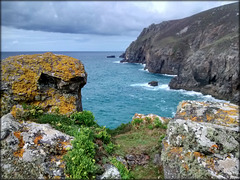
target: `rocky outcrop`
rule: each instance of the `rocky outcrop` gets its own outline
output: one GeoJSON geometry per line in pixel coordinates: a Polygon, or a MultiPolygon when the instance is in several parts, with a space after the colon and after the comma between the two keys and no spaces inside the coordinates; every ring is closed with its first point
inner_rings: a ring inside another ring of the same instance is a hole
{"type": "Polygon", "coordinates": [[[81,88],[86,84],[87,78],[87,74],[81,61],[77,59],[63,55],[58,55],[51,53],[45,53],[43,54],[27,55],[11,56],[1,61],[1,73],[2,77],[1,86],[1,105],[2,115],[8,113],[14,105],[25,103],[40,106],[46,109],[50,112],[57,106],[60,113],[65,114],[75,110],[82,111],[81,94],[81,88]]]}
{"type": "Polygon", "coordinates": [[[239,170],[239,144],[240,140],[239,135],[239,107],[233,104],[214,102],[206,102],[184,101],[179,104],[175,117],[169,122],[168,126],[167,135],[163,141],[163,149],[161,154],[161,158],[164,168],[164,175],[166,179],[184,179],[188,178],[193,179],[225,178],[230,179],[240,179],[239,170]]]}
{"type": "Polygon", "coordinates": [[[148,85],[153,86],[158,86],[158,82],[156,81],[152,81],[148,83],[148,85]]]}
{"type": "Polygon", "coordinates": [[[65,166],[65,162],[62,157],[66,154],[67,150],[72,148],[70,141],[74,138],[54,129],[48,124],[38,124],[34,122],[20,122],[14,119],[14,117],[10,113],[1,117],[1,178],[6,179],[46,179],[61,178],[65,178],[64,170],[65,166]]]}
{"type": "Polygon", "coordinates": [[[123,55],[125,59],[121,62],[142,63],[146,64],[145,68],[154,73],[170,74],[179,76],[173,78],[169,85],[172,89],[182,89],[199,91],[205,94],[210,94],[220,99],[229,100],[234,103],[239,103],[239,97],[240,84],[239,73],[239,9],[239,3],[235,3],[211,9],[184,19],[165,21],[159,24],[153,24],[143,30],[136,41],[132,42],[123,55]]]}

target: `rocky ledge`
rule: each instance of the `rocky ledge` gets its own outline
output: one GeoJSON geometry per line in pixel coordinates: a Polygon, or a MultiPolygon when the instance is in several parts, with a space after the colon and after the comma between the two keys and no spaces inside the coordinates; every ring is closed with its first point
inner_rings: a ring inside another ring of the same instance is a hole
{"type": "Polygon", "coordinates": [[[183,101],[179,105],[175,117],[168,123],[167,135],[163,141],[163,149],[161,154],[161,158],[164,168],[164,175],[166,179],[184,179],[188,178],[193,179],[207,179],[211,178],[224,179],[240,179],[239,170],[239,144],[240,140],[239,135],[239,107],[233,104],[214,102],[183,101]]]}
{"type": "Polygon", "coordinates": [[[57,55],[49,52],[42,54],[27,55],[11,56],[1,61],[1,73],[2,77],[1,88],[1,105],[2,115],[8,113],[13,106],[16,105],[25,103],[40,106],[46,109],[46,107],[50,113],[57,106],[60,113],[65,114],[75,110],[82,111],[81,94],[81,88],[86,84],[87,78],[87,74],[81,61],[77,59],[63,55],[57,55]]]}

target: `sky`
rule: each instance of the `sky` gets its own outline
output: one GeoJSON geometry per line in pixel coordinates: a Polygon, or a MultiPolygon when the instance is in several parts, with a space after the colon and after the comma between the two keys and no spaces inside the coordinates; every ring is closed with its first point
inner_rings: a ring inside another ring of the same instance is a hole
{"type": "Polygon", "coordinates": [[[41,1],[1,1],[1,51],[124,51],[129,46],[131,42],[135,40],[144,28],[147,27],[153,23],[157,24],[168,20],[179,19],[190,16],[199,12],[226,4],[232,3],[235,1],[144,1],[41,1]]]}

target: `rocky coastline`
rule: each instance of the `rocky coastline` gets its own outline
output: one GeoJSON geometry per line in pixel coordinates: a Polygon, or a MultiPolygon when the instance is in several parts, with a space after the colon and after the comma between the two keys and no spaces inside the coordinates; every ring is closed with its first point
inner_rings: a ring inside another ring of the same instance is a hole
{"type": "Polygon", "coordinates": [[[239,106],[229,103],[186,101],[180,102],[174,118],[168,118],[153,114],[145,115],[136,113],[129,124],[123,124],[114,130],[110,130],[98,125],[90,111],[82,111],[81,98],[81,88],[87,83],[87,74],[81,61],[67,56],[50,53],[9,57],[2,61],[2,75],[1,97],[3,110],[1,116],[1,179],[63,179],[67,178],[80,179],[115,179],[148,178],[155,178],[164,177],[168,179],[203,179],[207,178],[228,179],[234,178],[239,179],[239,129],[239,106]]]}
{"type": "Polygon", "coordinates": [[[181,89],[198,91],[204,94],[209,94],[219,99],[227,100],[238,105],[239,101],[240,80],[239,77],[239,18],[239,3],[233,3],[208,10],[183,19],[166,21],[159,24],[153,24],[143,30],[136,40],[132,42],[121,57],[125,58],[120,62],[139,63],[147,64],[145,68],[154,73],[178,75],[172,79],[169,85],[171,89],[181,89]]]}

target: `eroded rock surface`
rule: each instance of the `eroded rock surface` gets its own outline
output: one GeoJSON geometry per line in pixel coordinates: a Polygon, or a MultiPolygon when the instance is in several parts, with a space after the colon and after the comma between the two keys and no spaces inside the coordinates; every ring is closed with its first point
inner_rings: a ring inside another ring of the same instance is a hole
{"type": "Polygon", "coordinates": [[[43,54],[11,56],[1,61],[1,99],[1,105],[2,115],[8,113],[14,105],[21,103],[32,104],[44,107],[50,112],[53,107],[57,106],[60,113],[65,114],[75,110],[82,111],[81,94],[81,88],[86,84],[87,78],[87,74],[81,61],[77,59],[63,55],[58,55],[51,53],[45,53],[43,54]]]}
{"type": "Polygon", "coordinates": [[[182,89],[199,91],[205,94],[209,94],[220,99],[229,100],[234,103],[239,103],[239,97],[240,84],[239,75],[239,3],[233,3],[205,11],[183,19],[166,21],[159,24],[153,24],[143,30],[137,39],[131,43],[123,55],[124,59],[122,62],[138,63],[142,63],[146,64],[145,68],[154,73],[169,74],[177,75],[169,84],[170,88],[177,89],[182,89]]]}
{"type": "Polygon", "coordinates": [[[236,105],[227,103],[213,102],[182,101],[179,105],[175,116],[168,124],[167,136],[163,141],[163,148],[161,157],[164,167],[164,176],[168,179],[191,178],[203,179],[210,178],[216,178],[239,179],[239,144],[240,140],[239,135],[239,107],[236,105]]]}
{"type": "Polygon", "coordinates": [[[70,141],[74,138],[54,129],[48,124],[39,124],[32,122],[19,122],[15,120],[13,116],[9,113],[1,118],[1,135],[4,134],[1,141],[1,177],[4,179],[46,179],[61,178],[65,178],[64,172],[65,164],[62,157],[66,154],[67,150],[72,148],[70,141]]]}

